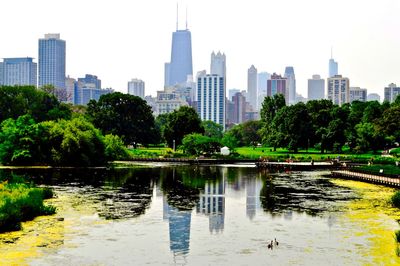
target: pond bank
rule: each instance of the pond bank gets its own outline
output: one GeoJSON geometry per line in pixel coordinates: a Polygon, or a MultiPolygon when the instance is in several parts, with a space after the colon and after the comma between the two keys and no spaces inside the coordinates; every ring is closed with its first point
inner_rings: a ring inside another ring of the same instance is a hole
{"type": "MultiPolygon", "coordinates": [[[[397,245],[395,241],[394,234],[400,227],[398,222],[400,219],[400,209],[393,208],[389,200],[396,190],[394,188],[390,188],[379,185],[371,184],[358,181],[338,179],[333,179],[332,183],[349,188],[356,192],[361,197],[344,205],[345,211],[341,222],[344,227],[348,220],[358,226],[357,237],[367,239],[370,247],[370,252],[365,252],[365,248],[361,247],[354,252],[362,252],[365,257],[373,258],[373,265],[400,265],[400,259],[396,253],[396,249],[397,245]]],[[[346,239],[343,239],[343,245],[346,245],[346,239]]]]}

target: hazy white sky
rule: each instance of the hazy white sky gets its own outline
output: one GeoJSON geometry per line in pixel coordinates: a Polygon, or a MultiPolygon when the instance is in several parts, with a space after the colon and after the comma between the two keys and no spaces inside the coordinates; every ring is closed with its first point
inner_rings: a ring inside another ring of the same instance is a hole
{"type": "MultiPolygon", "coordinates": [[[[252,63],[261,71],[275,72],[283,74],[285,66],[292,65],[295,70],[298,92],[307,97],[307,80],[313,74],[319,74],[326,79],[331,45],[335,60],[339,62],[339,73],[350,78],[350,85],[366,88],[383,96],[383,87],[392,82],[400,84],[400,0],[394,0],[252,0],[180,0],[180,28],[184,28],[185,6],[188,7],[188,21],[192,36],[193,62],[194,73],[204,69],[209,70],[211,51],[221,51],[227,55],[227,88],[247,89],[247,70],[252,63]]],[[[163,89],[164,63],[170,60],[171,40],[176,23],[176,0],[35,0],[2,0],[0,4],[1,9],[0,22],[1,28],[0,57],[38,57],[38,40],[46,33],[59,33],[67,43],[67,75],[76,78],[88,73],[97,75],[102,81],[103,87],[111,87],[118,91],[127,92],[127,81],[134,77],[146,81],[146,94],[154,94],[163,89]]]]}

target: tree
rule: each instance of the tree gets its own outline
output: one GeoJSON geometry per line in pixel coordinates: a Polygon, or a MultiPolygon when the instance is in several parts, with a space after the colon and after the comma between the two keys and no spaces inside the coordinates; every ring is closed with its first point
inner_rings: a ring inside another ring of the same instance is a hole
{"type": "Polygon", "coordinates": [[[261,129],[262,125],[261,121],[248,121],[242,124],[242,143],[247,146],[251,145],[255,146],[259,143],[261,142],[261,138],[258,132],[261,129]]]}
{"type": "Polygon", "coordinates": [[[276,142],[274,144],[278,146],[286,146],[290,150],[297,152],[299,148],[308,148],[309,144],[309,138],[312,127],[311,126],[311,120],[306,107],[304,103],[299,103],[290,106],[286,106],[279,110],[274,119],[272,124],[274,129],[272,136],[272,142],[276,142]]]}
{"type": "Polygon", "coordinates": [[[183,151],[187,154],[192,155],[199,155],[204,153],[211,154],[217,152],[221,145],[218,140],[218,139],[206,136],[196,133],[192,134],[188,134],[183,138],[181,147],[183,151]]]}
{"type": "Polygon", "coordinates": [[[223,136],[223,126],[212,121],[208,120],[206,121],[202,121],[202,126],[204,129],[205,130],[204,135],[209,137],[214,138],[221,139],[223,136]]]}
{"type": "Polygon", "coordinates": [[[30,115],[24,115],[15,120],[10,118],[2,122],[0,126],[0,162],[9,165],[22,165],[39,164],[46,160],[46,152],[42,150],[41,139],[43,135],[44,131],[42,127],[36,124],[30,115]]]}
{"type": "Polygon", "coordinates": [[[53,95],[61,102],[66,102],[70,100],[71,100],[72,96],[65,88],[57,88],[53,85],[52,85],[48,84],[50,85],[45,85],[39,88],[41,90],[47,93],[48,94],[53,95]]]}
{"type": "Polygon", "coordinates": [[[285,101],[285,99],[283,94],[276,94],[272,97],[268,96],[269,97],[265,97],[262,106],[260,113],[261,123],[262,121],[262,127],[259,132],[261,136],[263,143],[270,145],[272,145],[272,139],[271,134],[273,133],[274,129],[272,125],[272,123],[276,115],[279,111],[281,109],[286,106],[285,101]]]}
{"type": "Polygon", "coordinates": [[[400,142],[400,105],[393,105],[393,106],[383,112],[382,119],[379,120],[378,125],[379,131],[382,131],[388,137],[393,141],[400,142]]]}
{"type": "Polygon", "coordinates": [[[87,114],[89,118],[97,128],[101,129],[104,134],[110,134],[117,135],[128,145],[136,145],[140,143],[144,145],[151,143],[159,143],[159,138],[151,108],[144,100],[139,97],[118,92],[102,95],[98,102],[92,100],[88,103],[87,114]]]}
{"type": "Polygon", "coordinates": [[[105,151],[105,157],[109,160],[124,160],[128,158],[129,158],[129,154],[122,140],[117,136],[110,134],[109,134],[104,137],[105,151]]]}
{"type": "Polygon", "coordinates": [[[356,150],[360,152],[366,152],[372,149],[375,152],[379,149],[383,147],[383,143],[384,139],[382,134],[378,131],[377,131],[375,127],[372,123],[367,122],[365,123],[360,123],[356,125],[357,139],[357,145],[356,150]]]}
{"type": "Polygon", "coordinates": [[[163,114],[159,114],[156,118],[155,120],[156,130],[159,132],[160,140],[161,143],[165,142],[164,133],[166,124],[167,124],[169,114],[167,113],[163,114]]]}
{"type": "Polygon", "coordinates": [[[45,129],[44,140],[43,142],[50,153],[51,158],[49,164],[54,165],[79,166],[91,166],[104,165],[107,161],[105,150],[104,138],[99,129],[95,128],[92,124],[82,117],[78,117],[71,120],[48,121],[41,123],[45,129]]]}
{"type": "Polygon", "coordinates": [[[323,99],[324,100],[312,100],[307,102],[306,106],[311,119],[312,127],[310,134],[310,146],[318,146],[323,154],[326,149],[327,143],[327,138],[326,134],[329,123],[332,120],[331,113],[333,106],[332,101],[323,99]]]}
{"type": "Polygon", "coordinates": [[[222,145],[229,147],[232,152],[238,147],[240,146],[240,142],[239,140],[232,130],[232,129],[226,132],[225,133],[222,139],[222,145]]]}
{"type": "Polygon", "coordinates": [[[0,122],[10,118],[16,119],[20,116],[28,114],[37,122],[48,120],[66,119],[70,119],[71,116],[71,112],[68,106],[60,103],[54,96],[43,91],[37,89],[33,86],[2,86],[0,89],[0,122]]]}
{"type": "Polygon", "coordinates": [[[381,118],[383,112],[381,104],[377,101],[368,101],[367,104],[363,114],[362,121],[364,123],[374,123],[376,120],[381,118]]]}
{"type": "Polygon", "coordinates": [[[192,108],[187,106],[183,106],[173,112],[169,114],[166,125],[164,131],[164,137],[169,147],[173,147],[175,140],[175,145],[176,147],[182,144],[182,140],[185,135],[192,133],[204,133],[204,129],[201,125],[201,121],[196,111],[192,108]]]}

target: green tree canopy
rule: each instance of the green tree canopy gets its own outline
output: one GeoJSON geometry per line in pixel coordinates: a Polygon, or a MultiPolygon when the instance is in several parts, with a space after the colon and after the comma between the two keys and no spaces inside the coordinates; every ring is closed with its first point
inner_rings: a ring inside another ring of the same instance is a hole
{"type": "Polygon", "coordinates": [[[201,124],[204,129],[204,135],[208,137],[220,139],[223,137],[223,126],[212,121],[208,120],[206,121],[202,121],[202,124],[201,124]]]}
{"type": "Polygon", "coordinates": [[[28,114],[37,122],[48,120],[67,119],[71,118],[71,112],[68,107],[68,106],[59,102],[54,95],[49,94],[44,91],[36,89],[34,86],[0,86],[0,122],[10,118],[16,119],[20,116],[28,114]]]}
{"type": "Polygon", "coordinates": [[[153,117],[151,108],[144,100],[139,97],[118,92],[102,95],[98,101],[92,100],[88,103],[87,114],[89,118],[97,128],[101,129],[104,134],[109,134],[118,135],[123,140],[125,144],[132,145],[141,144],[145,145],[159,142],[159,135],[156,129],[154,117],[153,117]]]}
{"type": "Polygon", "coordinates": [[[29,165],[33,163],[39,164],[46,160],[46,156],[47,152],[41,150],[42,146],[40,141],[44,134],[44,129],[34,121],[30,115],[24,115],[15,120],[10,118],[2,122],[0,126],[0,161],[2,164],[13,165],[29,165]]]}
{"type": "Polygon", "coordinates": [[[279,110],[276,116],[273,121],[273,126],[274,130],[273,137],[274,144],[281,147],[286,145],[288,149],[297,152],[299,148],[308,148],[309,142],[309,138],[311,130],[312,130],[311,119],[308,113],[306,105],[303,103],[299,103],[290,106],[286,106],[279,110]]]}
{"type": "Polygon", "coordinates": [[[261,129],[259,132],[261,136],[262,140],[264,144],[273,145],[273,139],[272,135],[276,136],[272,123],[275,117],[279,110],[286,106],[285,99],[283,94],[276,94],[272,97],[265,97],[262,106],[260,113],[261,122],[263,124],[261,129]]]}
{"type": "Polygon", "coordinates": [[[187,135],[183,138],[181,147],[183,151],[187,154],[194,155],[199,155],[204,153],[211,154],[217,152],[221,145],[218,139],[206,136],[196,133],[192,134],[187,135]]]}
{"type": "Polygon", "coordinates": [[[164,137],[169,147],[173,147],[173,143],[175,142],[176,147],[182,144],[182,140],[185,135],[192,133],[199,133],[204,134],[204,129],[201,125],[201,121],[196,111],[192,107],[183,106],[168,115],[167,123],[164,130],[164,137]]]}

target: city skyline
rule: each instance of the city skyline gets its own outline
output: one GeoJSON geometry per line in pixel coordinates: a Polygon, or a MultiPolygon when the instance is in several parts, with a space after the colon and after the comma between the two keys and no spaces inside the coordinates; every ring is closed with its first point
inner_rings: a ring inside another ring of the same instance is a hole
{"type": "MultiPolygon", "coordinates": [[[[395,33],[400,24],[395,18],[400,8],[400,3],[393,0],[378,1],[364,1],[362,6],[356,3],[335,0],[335,5],[327,5],[313,0],[298,2],[290,0],[276,2],[264,1],[229,2],[229,9],[226,9],[227,1],[204,1],[200,3],[193,0],[180,0],[179,29],[185,29],[185,10],[188,6],[188,29],[192,32],[193,60],[193,74],[209,67],[209,56],[212,51],[224,51],[227,58],[227,89],[237,88],[242,90],[246,88],[248,66],[253,65],[261,72],[277,73],[283,75],[285,67],[289,65],[295,67],[297,91],[303,95],[307,96],[307,80],[314,74],[319,74],[325,80],[328,76],[328,61],[330,57],[330,48],[333,47],[333,58],[340,64],[339,73],[349,78],[351,86],[367,88],[369,93],[377,93],[383,97],[384,87],[391,83],[400,83],[400,77],[396,66],[400,53],[397,48],[400,43],[400,37],[395,33]],[[281,9],[286,11],[285,21],[277,19],[278,15],[267,10],[281,9]],[[338,12],[342,13],[341,20],[333,19],[338,12]],[[271,42],[271,38],[281,40],[278,42],[271,42]],[[260,34],[264,32],[271,32],[271,34],[260,34]],[[209,9],[211,2],[214,9],[209,9]],[[378,72],[380,79],[375,79],[378,72]]],[[[170,61],[171,33],[176,30],[176,1],[119,2],[115,4],[104,1],[86,1],[76,10],[76,2],[69,2],[63,5],[63,12],[58,12],[52,1],[42,1],[42,5],[24,0],[5,3],[5,13],[0,20],[6,25],[12,18],[12,14],[19,12],[24,19],[10,27],[3,27],[2,31],[4,40],[0,45],[0,57],[34,57],[38,63],[37,40],[47,33],[60,33],[63,40],[67,42],[66,74],[72,77],[78,77],[88,73],[101,77],[105,87],[111,87],[117,91],[126,92],[126,82],[135,77],[145,80],[148,94],[155,95],[157,90],[162,90],[164,81],[164,62],[170,61]],[[73,12],[77,16],[84,15],[85,19],[76,22],[70,19],[73,12]],[[90,9],[97,12],[85,12],[90,9]],[[132,10],[137,11],[133,17],[132,10]]]]}

